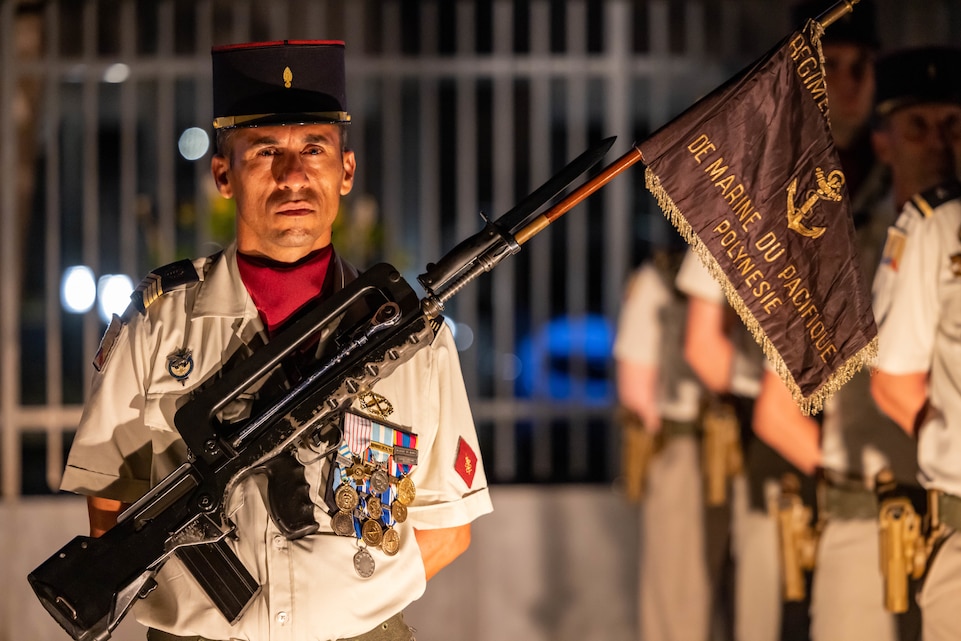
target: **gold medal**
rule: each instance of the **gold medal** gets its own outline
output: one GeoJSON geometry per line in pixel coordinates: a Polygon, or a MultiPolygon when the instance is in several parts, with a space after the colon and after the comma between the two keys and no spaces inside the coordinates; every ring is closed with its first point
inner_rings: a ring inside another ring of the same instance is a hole
{"type": "Polygon", "coordinates": [[[349,512],[358,505],[359,499],[358,495],[355,489],[349,485],[343,483],[337,490],[335,494],[335,501],[338,508],[346,512],[349,512]]]}
{"type": "Polygon", "coordinates": [[[371,519],[378,520],[380,519],[383,511],[382,501],[377,496],[370,496],[366,502],[367,512],[371,519]]]}
{"type": "Polygon", "coordinates": [[[416,494],[416,490],[414,484],[408,476],[404,476],[397,481],[397,495],[396,500],[402,504],[409,505],[414,501],[416,494]]]}
{"type": "Polygon", "coordinates": [[[397,502],[391,503],[391,514],[397,523],[403,523],[407,518],[408,512],[407,508],[404,504],[397,502]]]}
{"type": "Polygon", "coordinates": [[[383,538],[383,530],[381,525],[378,521],[372,520],[366,520],[362,527],[362,537],[365,543],[373,547],[379,546],[383,538]]]}
{"type": "Polygon", "coordinates": [[[383,539],[381,543],[381,548],[386,555],[393,556],[398,552],[400,543],[400,536],[399,532],[391,527],[390,527],[383,533],[383,539]]]}
{"type": "Polygon", "coordinates": [[[333,531],[340,536],[354,536],[355,533],[352,515],[345,511],[339,511],[332,516],[331,526],[333,531]]]}
{"type": "Polygon", "coordinates": [[[361,482],[366,479],[370,472],[369,468],[358,461],[351,466],[351,467],[347,469],[347,473],[354,481],[361,482]]]}

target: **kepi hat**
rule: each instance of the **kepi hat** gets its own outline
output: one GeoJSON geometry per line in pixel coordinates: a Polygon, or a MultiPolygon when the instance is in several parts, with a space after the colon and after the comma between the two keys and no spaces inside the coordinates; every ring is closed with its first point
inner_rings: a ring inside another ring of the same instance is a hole
{"type": "Polygon", "coordinates": [[[877,60],[875,68],[876,87],[875,100],[875,117],[884,117],[898,109],[918,104],[935,103],[961,104],[961,48],[936,46],[907,49],[891,53],[877,60]]]}
{"type": "Polygon", "coordinates": [[[344,42],[329,40],[285,40],[281,41],[238,44],[214,47],[211,52],[212,62],[214,118],[214,129],[268,125],[322,123],[349,123],[345,84],[344,42]]]}

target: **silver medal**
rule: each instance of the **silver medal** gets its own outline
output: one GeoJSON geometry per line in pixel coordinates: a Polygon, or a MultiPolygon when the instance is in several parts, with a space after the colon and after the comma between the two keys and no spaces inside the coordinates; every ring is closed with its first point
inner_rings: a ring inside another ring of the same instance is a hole
{"type": "Polygon", "coordinates": [[[369,578],[373,575],[375,568],[375,563],[373,558],[366,548],[359,548],[353,558],[353,563],[356,573],[362,578],[369,578]]]}

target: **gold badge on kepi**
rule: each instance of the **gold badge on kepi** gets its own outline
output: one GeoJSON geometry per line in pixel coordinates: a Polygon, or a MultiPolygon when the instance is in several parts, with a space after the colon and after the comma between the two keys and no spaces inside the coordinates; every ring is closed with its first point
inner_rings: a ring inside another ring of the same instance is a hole
{"type": "Polygon", "coordinates": [[[167,356],[167,370],[170,375],[183,384],[191,373],[194,367],[194,363],[191,350],[187,348],[182,348],[167,356]]]}

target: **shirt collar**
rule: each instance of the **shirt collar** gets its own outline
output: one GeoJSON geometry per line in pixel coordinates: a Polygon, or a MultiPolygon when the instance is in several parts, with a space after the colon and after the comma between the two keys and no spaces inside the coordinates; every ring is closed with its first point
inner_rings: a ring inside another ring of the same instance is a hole
{"type": "Polygon", "coordinates": [[[237,265],[237,251],[236,242],[232,242],[224,250],[221,256],[213,261],[202,278],[193,309],[192,317],[232,317],[246,320],[259,319],[258,312],[241,279],[237,265]]]}

